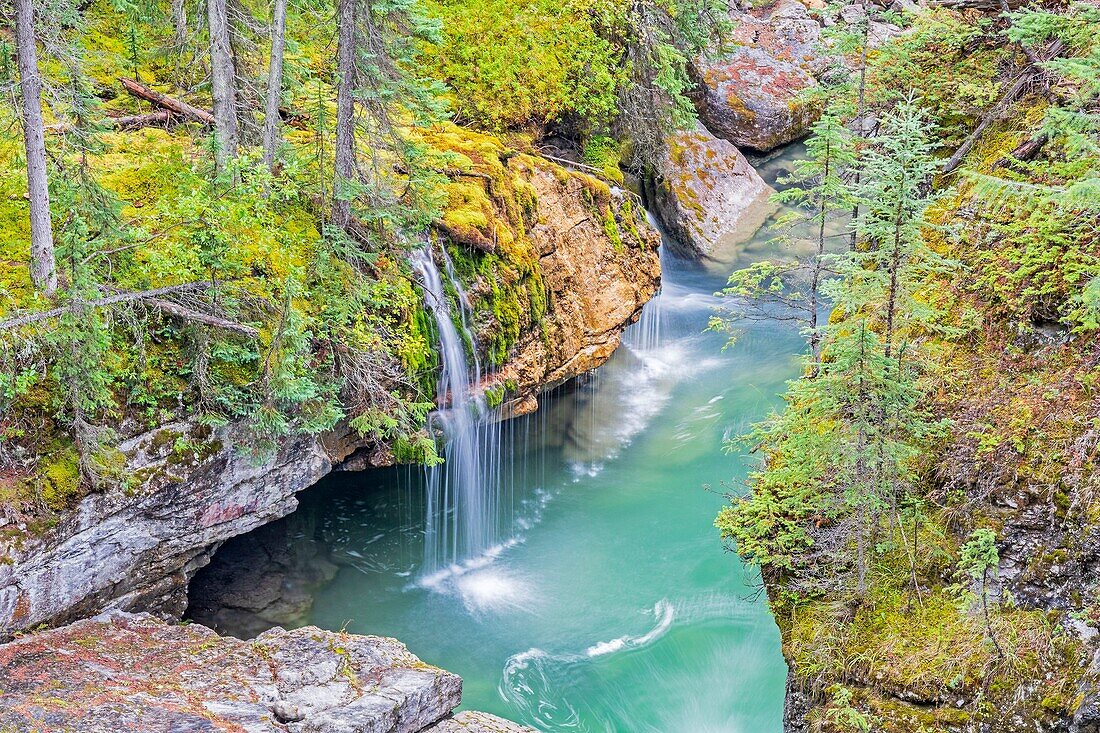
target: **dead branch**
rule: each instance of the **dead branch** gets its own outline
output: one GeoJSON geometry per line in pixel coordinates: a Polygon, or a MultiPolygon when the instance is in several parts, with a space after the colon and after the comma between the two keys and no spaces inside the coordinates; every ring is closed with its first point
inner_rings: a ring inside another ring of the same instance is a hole
{"type": "MultiPolygon", "coordinates": [[[[984,115],[978,125],[963,142],[947,162],[943,166],[942,171],[945,175],[955,170],[977,142],[988,127],[1002,117],[1008,109],[1024,91],[1042,68],[1031,63],[1021,72],[1012,85],[1008,88],[994,107],[984,115]]],[[[1064,44],[1060,41],[1056,41],[1049,49],[1044,60],[1049,60],[1059,55],[1064,49],[1064,44]]]]}
{"type": "Polygon", "coordinates": [[[214,117],[212,113],[155,91],[133,80],[125,78],[120,78],[120,82],[127,92],[134,96],[148,101],[166,110],[209,124],[214,124],[214,117]]]}
{"type": "MultiPolygon", "coordinates": [[[[169,110],[162,110],[151,113],[105,118],[96,122],[96,126],[101,128],[121,130],[133,130],[156,125],[169,124],[173,118],[173,113],[169,110]]],[[[55,134],[63,134],[71,132],[75,129],[75,125],[67,124],[56,124],[47,126],[46,131],[55,134]]]]}
{"type": "Polygon", "coordinates": [[[155,298],[147,298],[145,302],[166,314],[188,322],[195,322],[239,333],[251,337],[257,337],[258,330],[250,326],[202,312],[193,310],[176,303],[155,298]]]}
{"type": "Polygon", "coordinates": [[[1048,141],[1048,137],[1045,133],[1037,136],[1029,138],[1019,145],[1007,156],[998,161],[995,167],[1006,167],[1017,161],[1028,161],[1034,158],[1048,141]]]}
{"type": "MultiPolygon", "coordinates": [[[[210,281],[200,281],[135,292],[122,292],[94,300],[79,303],[80,308],[101,307],[126,302],[155,299],[161,296],[177,293],[204,290],[214,286],[210,281]]],[[[0,330],[6,330],[50,319],[64,314],[72,310],[71,304],[66,306],[20,316],[0,321],[0,330]]]]}

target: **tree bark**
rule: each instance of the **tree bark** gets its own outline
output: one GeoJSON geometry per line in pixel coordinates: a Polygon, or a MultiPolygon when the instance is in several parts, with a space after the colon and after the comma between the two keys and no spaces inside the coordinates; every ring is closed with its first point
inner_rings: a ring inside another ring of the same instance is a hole
{"type": "Polygon", "coordinates": [[[345,229],[351,221],[351,208],[346,189],[348,181],[353,180],[355,169],[354,121],[354,94],[356,83],[356,0],[338,0],[338,48],[337,71],[339,79],[337,93],[337,114],[335,148],[333,223],[345,229]]]}
{"type": "MultiPolygon", "coordinates": [[[[173,121],[173,113],[166,109],[150,113],[113,117],[109,117],[99,120],[94,123],[97,127],[120,130],[134,130],[156,125],[167,125],[173,121]]],[[[46,127],[47,131],[53,134],[63,134],[71,132],[77,128],[73,125],[65,124],[57,124],[46,127]]]]}
{"type": "Polygon", "coordinates": [[[173,43],[177,49],[181,49],[186,41],[187,31],[187,12],[185,0],[172,0],[171,4],[174,30],[173,43]]]}
{"type": "Polygon", "coordinates": [[[207,0],[211,64],[211,77],[214,105],[214,120],[216,132],[216,166],[221,171],[236,156],[239,132],[236,103],[236,71],[231,47],[227,5],[226,0],[207,0]]]}
{"type": "MultiPolygon", "coordinates": [[[[859,127],[854,149],[855,155],[853,163],[854,177],[852,189],[858,193],[861,180],[861,150],[866,132],[865,128],[866,100],[866,78],[868,59],[868,49],[870,25],[870,13],[865,0],[861,4],[864,15],[861,48],[861,54],[856,115],[859,127]]],[[[858,244],[858,233],[855,228],[859,215],[859,203],[856,197],[851,214],[851,223],[852,229],[850,241],[850,251],[856,251],[858,244]]]]}
{"type": "Polygon", "coordinates": [[[264,162],[270,170],[274,167],[278,144],[281,118],[279,110],[282,86],[287,0],[275,0],[272,21],[272,41],[266,99],[263,142],[264,162]]]}
{"type": "Polygon", "coordinates": [[[42,82],[38,69],[33,0],[14,0],[17,50],[23,113],[23,135],[25,144],[31,236],[31,276],[34,286],[46,295],[53,295],[57,288],[57,276],[48,187],[41,94],[42,82]]]}

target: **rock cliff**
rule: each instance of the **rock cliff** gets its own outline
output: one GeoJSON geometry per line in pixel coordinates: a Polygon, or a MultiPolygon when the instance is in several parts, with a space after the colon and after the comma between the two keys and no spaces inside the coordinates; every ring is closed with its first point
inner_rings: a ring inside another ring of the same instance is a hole
{"type": "MultiPolygon", "coordinates": [[[[323,435],[290,437],[261,459],[239,449],[232,426],[215,432],[183,420],[130,436],[119,445],[130,484],[83,497],[70,509],[51,515],[43,527],[12,523],[0,530],[0,633],[5,636],[42,624],[56,625],[111,609],[157,612],[175,618],[185,610],[187,582],[219,543],[292,512],[296,494],[336,467],[358,468],[394,462],[388,447],[366,441],[345,425],[323,435]]],[[[659,282],[658,240],[628,196],[591,177],[566,170],[546,160],[509,150],[493,138],[450,128],[441,142],[454,152],[449,206],[438,226],[438,236],[461,258],[458,263],[480,308],[479,339],[496,374],[492,387],[497,400],[509,399],[510,413],[534,410],[537,392],[600,365],[619,343],[619,334],[656,290],[659,282]]]]}

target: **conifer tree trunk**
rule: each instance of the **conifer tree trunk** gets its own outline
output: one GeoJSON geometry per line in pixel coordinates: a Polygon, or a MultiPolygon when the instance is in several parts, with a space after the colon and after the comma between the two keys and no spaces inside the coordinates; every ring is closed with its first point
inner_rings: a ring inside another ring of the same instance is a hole
{"type": "Polygon", "coordinates": [[[884,354],[887,359],[891,358],[895,328],[895,318],[897,305],[899,285],[899,270],[901,266],[902,254],[902,243],[901,238],[904,212],[903,208],[905,187],[904,180],[900,186],[896,217],[894,224],[894,236],[893,247],[888,267],[890,276],[888,290],[887,316],[884,336],[885,346],[884,354]]]}
{"type": "Polygon", "coordinates": [[[31,237],[31,278],[36,288],[47,295],[53,295],[57,288],[57,277],[47,175],[41,95],[42,84],[37,61],[33,0],[14,0],[17,50],[23,118],[23,132],[26,155],[31,237]]]}
{"type": "Polygon", "coordinates": [[[355,64],[356,54],[356,0],[338,0],[338,48],[337,71],[339,77],[337,95],[337,112],[335,144],[333,223],[343,228],[347,227],[350,221],[350,202],[343,191],[346,187],[346,182],[353,179],[355,167],[354,124],[354,96],[356,76],[355,64]]]}
{"type": "Polygon", "coordinates": [[[216,153],[216,162],[219,170],[224,169],[227,163],[236,157],[238,142],[238,122],[236,104],[236,71],[231,47],[227,5],[226,0],[207,0],[207,7],[210,42],[211,74],[217,142],[216,153]]]}
{"type": "Polygon", "coordinates": [[[181,49],[186,39],[187,33],[187,12],[185,0],[172,0],[171,4],[174,30],[173,41],[177,49],[181,49]]]}
{"type": "Polygon", "coordinates": [[[280,123],[279,106],[282,89],[283,63],[284,58],[287,0],[275,0],[272,22],[272,43],[269,68],[269,77],[266,98],[263,145],[265,165],[271,170],[274,166],[276,153],[279,142],[279,131],[280,123]]]}
{"type": "MultiPolygon", "coordinates": [[[[854,174],[853,189],[858,190],[861,180],[861,158],[860,154],[866,133],[865,126],[866,78],[868,59],[868,49],[870,25],[870,13],[866,0],[861,3],[864,16],[863,21],[856,115],[858,126],[857,136],[855,144],[855,159],[853,165],[854,174]]],[[[858,197],[853,205],[851,214],[853,227],[850,243],[850,251],[856,251],[858,243],[858,235],[853,225],[859,217],[859,202],[858,197]]]]}
{"type": "MultiPolygon", "coordinates": [[[[820,282],[824,266],[823,258],[825,250],[825,236],[826,216],[828,207],[826,198],[822,194],[818,212],[819,222],[817,249],[814,260],[810,290],[809,319],[810,342],[813,365],[811,376],[816,377],[819,370],[821,353],[821,336],[818,329],[818,319],[820,282]]],[[[822,180],[828,180],[831,171],[832,157],[831,142],[826,144],[823,175],[822,180]]]]}

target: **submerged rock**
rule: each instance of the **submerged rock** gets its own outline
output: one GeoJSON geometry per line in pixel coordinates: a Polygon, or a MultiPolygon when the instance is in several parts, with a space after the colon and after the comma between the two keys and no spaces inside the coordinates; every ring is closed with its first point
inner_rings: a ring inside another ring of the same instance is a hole
{"type": "MultiPolygon", "coordinates": [[[[250,733],[413,733],[417,731],[493,731],[493,727],[431,727],[448,717],[461,700],[460,677],[424,663],[394,639],[330,632],[311,627],[290,631],[276,628],[249,642],[220,636],[200,625],[168,625],[149,616],[114,612],[48,632],[32,634],[0,647],[0,730],[78,730],[84,733],[215,731],[246,731],[250,733]]],[[[523,731],[522,727],[501,727],[505,731],[523,731]]]]}
{"type": "Polygon", "coordinates": [[[665,155],[661,163],[662,177],[654,196],[658,213],[676,243],[685,250],[687,256],[708,256],[722,259],[721,254],[750,237],[759,229],[774,208],[768,199],[774,191],[760,176],[735,146],[710,134],[701,124],[695,130],[676,134],[668,140],[665,155]]]}
{"type": "Polygon", "coordinates": [[[738,146],[767,151],[804,136],[815,119],[816,111],[801,95],[816,84],[815,75],[822,70],[822,55],[817,47],[822,27],[811,17],[807,7],[797,0],[780,0],[773,5],[734,14],[735,27],[731,41],[731,50],[714,58],[699,58],[691,69],[698,85],[695,100],[700,118],[710,131],[738,146]]]}

